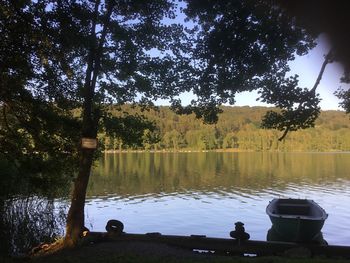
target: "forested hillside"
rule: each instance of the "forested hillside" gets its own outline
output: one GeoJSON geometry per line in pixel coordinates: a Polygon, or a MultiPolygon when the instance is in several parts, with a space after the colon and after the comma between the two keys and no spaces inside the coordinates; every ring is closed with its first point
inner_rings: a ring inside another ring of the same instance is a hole
{"type": "MultiPolygon", "coordinates": [[[[129,105],[125,105],[122,110],[130,114],[138,114],[143,115],[155,124],[155,130],[145,130],[142,138],[141,145],[127,145],[123,140],[112,135],[108,135],[102,131],[99,135],[100,144],[106,151],[117,150],[213,150],[218,149],[244,151],[350,151],[350,120],[348,115],[341,111],[323,111],[318,119],[314,128],[289,133],[287,137],[282,141],[277,141],[281,135],[281,131],[262,129],[260,126],[262,117],[269,108],[263,107],[222,107],[223,113],[220,114],[218,122],[213,125],[204,124],[201,120],[196,119],[194,115],[177,115],[168,107],[162,106],[157,110],[141,111],[139,107],[133,107],[129,105]]],[[[113,115],[121,114],[112,108],[109,112],[113,115]]]]}

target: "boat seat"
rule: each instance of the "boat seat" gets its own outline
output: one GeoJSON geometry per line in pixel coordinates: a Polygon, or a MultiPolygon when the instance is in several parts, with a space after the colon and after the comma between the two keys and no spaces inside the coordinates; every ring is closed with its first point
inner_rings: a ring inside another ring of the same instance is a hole
{"type": "Polygon", "coordinates": [[[283,203],[277,205],[278,211],[276,211],[280,214],[291,215],[309,215],[310,213],[310,206],[307,204],[283,204],[283,203]]]}

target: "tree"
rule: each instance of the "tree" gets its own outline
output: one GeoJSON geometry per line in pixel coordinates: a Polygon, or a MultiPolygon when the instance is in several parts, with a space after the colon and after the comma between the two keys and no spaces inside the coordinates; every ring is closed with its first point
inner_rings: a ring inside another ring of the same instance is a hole
{"type": "Polygon", "coordinates": [[[163,139],[165,146],[165,148],[169,149],[173,149],[175,151],[177,150],[184,144],[182,136],[177,130],[173,130],[165,133],[163,139]]]}
{"type": "MultiPolygon", "coordinates": [[[[263,127],[281,130],[283,133],[279,140],[283,140],[289,131],[313,127],[314,123],[320,112],[319,104],[320,100],[316,90],[327,64],[337,61],[342,61],[346,67],[342,81],[349,82],[349,61],[340,54],[348,53],[349,38],[344,33],[348,27],[347,16],[350,5],[338,3],[331,3],[331,14],[334,20],[321,23],[328,10],[324,0],[319,7],[316,1],[305,3],[300,7],[292,1],[281,1],[274,4],[267,1],[209,1],[189,0],[186,14],[198,24],[200,28],[195,36],[197,45],[192,52],[192,56],[196,63],[195,69],[197,82],[193,92],[199,97],[197,101],[193,101],[191,106],[184,108],[178,103],[172,106],[179,113],[195,112],[197,116],[203,117],[207,122],[216,121],[218,110],[214,105],[226,102],[234,104],[234,96],[236,92],[256,90],[260,93],[260,100],[274,105],[281,110],[268,112],[263,119],[263,127]],[[303,89],[298,86],[298,75],[286,77],[289,69],[286,61],[294,59],[295,54],[300,55],[306,54],[309,49],[315,46],[314,39],[321,33],[326,31],[333,36],[333,47],[325,57],[318,76],[313,87],[303,89]],[[314,23],[310,17],[316,18],[318,24],[314,23]],[[315,13],[310,10],[317,9],[315,13]]],[[[341,104],[349,113],[349,90],[339,90],[337,95],[342,100],[341,104]]]]}
{"type": "MultiPolygon", "coordinates": [[[[68,213],[65,243],[69,245],[76,245],[84,227],[84,206],[86,190],[95,149],[80,147],[76,149],[61,148],[50,152],[38,147],[38,142],[43,141],[42,145],[50,148],[48,141],[64,132],[73,131],[74,136],[64,133],[54,145],[67,144],[66,139],[69,138],[69,146],[77,144],[79,137],[95,140],[101,123],[107,128],[108,132],[124,138],[126,142],[142,143],[143,130],[152,128],[141,115],[133,116],[126,113],[119,117],[113,117],[108,112],[107,103],[121,104],[136,101],[141,94],[141,101],[146,105],[152,99],[178,94],[178,80],[184,80],[181,76],[186,59],[179,56],[183,48],[181,26],[162,23],[161,20],[174,17],[175,4],[165,0],[153,1],[57,1],[1,1],[1,29],[3,40],[1,46],[1,105],[4,117],[2,123],[3,140],[7,143],[4,154],[11,153],[10,148],[16,146],[16,140],[10,137],[12,130],[19,139],[23,133],[28,134],[26,144],[18,148],[18,156],[36,156],[35,151],[52,158],[57,152],[66,156],[73,154],[79,157],[79,163],[73,189],[71,206],[68,213]],[[72,109],[79,109],[78,118],[73,118],[72,109]],[[48,134],[48,138],[42,139],[43,134],[48,134]],[[67,122],[57,122],[65,118],[67,122]],[[16,119],[9,123],[8,118],[16,119]],[[17,126],[24,131],[19,133],[17,126]]],[[[46,161],[45,156],[40,156],[42,161],[46,161]]]]}
{"type": "MultiPolygon", "coordinates": [[[[10,153],[10,148],[16,146],[16,139],[11,136],[12,130],[18,139],[25,133],[26,140],[17,152],[21,156],[40,156],[40,160],[45,163],[58,153],[68,160],[70,154],[79,157],[78,173],[75,179],[71,205],[68,215],[65,241],[68,246],[76,245],[84,228],[84,211],[85,195],[95,150],[93,146],[71,147],[78,142],[78,137],[94,141],[102,125],[113,138],[124,138],[123,143],[141,143],[145,129],[152,130],[152,125],[139,115],[124,113],[117,117],[110,114],[108,104],[138,103],[147,106],[153,98],[172,98],[172,109],[180,113],[194,113],[209,123],[215,122],[220,111],[217,106],[227,102],[233,104],[236,92],[259,90],[264,101],[279,102],[281,107],[287,107],[287,112],[294,111],[294,103],[306,98],[308,102],[302,104],[293,126],[288,122],[281,126],[284,130],[310,127],[318,113],[316,92],[309,93],[297,87],[297,76],[286,78],[289,69],[286,61],[294,59],[295,53],[302,55],[315,45],[314,39],[279,7],[266,1],[210,1],[188,0],[184,10],[188,19],[193,21],[194,27],[186,30],[183,25],[168,23],[175,16],[176,4],[170,0],[118,1],[113,0],[97,1],[82,0],[78,2],[66,0],[12,1],[2,1],[0,24],[2,34],[1,51],[1,106],[3,111],[2,140],[6,142],[5,156],[10,153]],[[198,97],[189,107],[182,107],[180,101],[174,98],[182,92],[191,90],[198,97]],[[281,91],[286,92],[285,97],[275,97],[281,91]],[[296,92],[295,96],[287,92],[291,87],[296,92]],[[74,109],[79,111],[78,117],[73,114],[74,109]],[[44,150],[55,147],[54,151],[44,150]]],[[[285,119],[270,114],[270,126],[285,119]]]]}
{"type": "Polygon", "coordinates": [[[153,146],[156,151],[157,149],[157,144],[158,144],[160,140],[159,136],[159,132],[157,131],[152,131],[148,129],[145,129],[142,138],[143,143],[142,141],[143,148],[146,150],[150,150],[153,146]]]}
{"type": "MultiPolygon", "coordinates": [[[[59,57],[67,58],[63,56],[65,49],[52,48],[47,40],[48,37],[42,29],[37,26],[35,19],[35,14],[42,7],[38,4],[36,9],[25,1],[2,1],[0,7],[0,30],[3,40],[0,45],[0,107],[1,111],[0,124],[0,158],[10,163],[17,174],[21,174],[21,179],[26,178],[33,187],[44,187],[48,184],[66,183],[73,171],[74,164],[77,159],[76,143],[79,137],[80,121],[74,118],[70,109],[76,107],[77,102],[69,100],[62,100],[63,95],[60,91],[64,90],[69,84],[70,80],[60,77],[63,67],[51,67],[46,58],[46,54],[50,53],[52,61],[59,57]],[[55,103],[51,102],[55,97],[55,103]]],[[[61,65],[65,65],[64,60],[61,65]]]]}

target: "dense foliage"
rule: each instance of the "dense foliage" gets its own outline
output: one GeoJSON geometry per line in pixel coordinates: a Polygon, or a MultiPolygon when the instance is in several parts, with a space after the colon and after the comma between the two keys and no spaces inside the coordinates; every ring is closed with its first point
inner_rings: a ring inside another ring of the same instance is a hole
{"type": "MultiPolygon", "coordinates": [[[[99,135],[101,144],[105,150],[208,150],[222,149],[261,151],[350,151],[350,124],[348,116],[343,111],[322,111],[320,116],[316,122],[315,126],[316,127],[291,133],[282,141],[277,140],[282,133],[277,130],[265,129],[261,128],[262,118],[270,108],[262,107],[221,107],[222,112],[216,124],[204,124],[193,115],[177,115],[171,111],[169,107],[161,106],[158,110],[144,111],[142,113],[139,107],[132,107],[129,105],[124,105],[123,110],[128,112],[141,114],[155,123],[157,127],[154,131],[146,130],[142,137],[142,146],[130,146],[124,142],[121,138],[109,136],[102,132],[99,135]]],[[[118,115],[119,113],[111,108],[110,113],[118,115]]]]}
{"type": "Polygon", "coordinates": [[[1,182],[8,180],[6,176],[7,169],[12,169],[11,174],[14,180],[27,179],[37,186],[41,184],[43,189],[48,184],[53,184],[62,181],[67,182],[67,177],[72,176],[72,169],[77,159],[76,143],[79,137],[80,122],[71,116],[69,109],[76,104],[72,101],[63,100],[65,91],[69,85],[69,79],[64,76],[64,65],[57,65],[58,59],[69,59],[61,45],[53,47],[50,41],[52,31],[47,26],[45,30],[40,27],[47,22],[47,16],[40,20],[36,19],[37,14],[42,10],[43,6],[39,4],[35,6],[25,1],[1,1],[0,10],[0,29],[2,40],[0,46],[0,144],[0,157],[6,168],[0,175],[1,182]]]}
{"type": "Polygon", "coordinates": [[[268,1],[227,1],[213,0],[209,1],[189,0],[185,12],[188,18],[199,24],[199,28],[194,37],[195,46],[190,53],[194,66],[192,75],[194,79],[192,90],[198,96],[198,100],[193,100],[190,106],[183,108],[177,103],[172,106],[179,112],[193,112],[198,116],[202,116],[208,123],[217,121],[218,108],[212,107],[227,102],[234,105],[236,92],[256,90],[261,94],[260,100],[275,105],[280,111],[267,112],[263,120],[265,128],[275,128],[285,132],[312,127],[319,113],[319,98],[314,89],[299,88],[297,75],[288,77],[289,67],[287,62],[294,59],[296,55],[303,55],[316,45],[314,40],[315,36],[298,25],[294,19],[281,7],[268,1]]]}

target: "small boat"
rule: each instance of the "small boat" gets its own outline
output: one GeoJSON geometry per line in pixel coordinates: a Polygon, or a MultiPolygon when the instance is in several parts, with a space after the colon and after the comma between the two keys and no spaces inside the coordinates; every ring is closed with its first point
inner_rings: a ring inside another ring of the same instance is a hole
{"type": "Polygon", "coordinates": [[[266,208],[266,212],[270,218],[275,232],[282,238],[280,240],[296,242],[309,242],[319,235],[324,223],[328,216],[324,209],[320,207],[317,203],[312,200],[304,199],[273,199],[266,208]]]}

